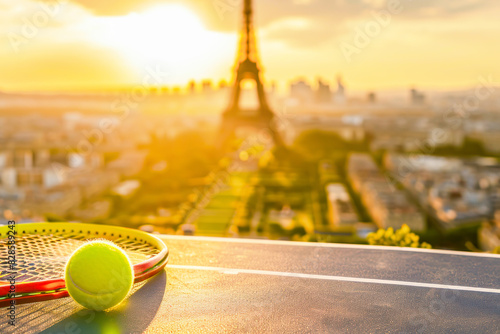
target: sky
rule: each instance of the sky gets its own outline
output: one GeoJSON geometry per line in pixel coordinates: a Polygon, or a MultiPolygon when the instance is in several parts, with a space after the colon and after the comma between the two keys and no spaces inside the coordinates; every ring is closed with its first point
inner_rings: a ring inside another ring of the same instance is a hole
{"type": "MultiPolygon", "coordinates": [[[[122,0],[118,1],[88,0],[0,0],[0,91],[43,91],[105,89],[111,87],[147,84],[160,85],[185,85],[191,80],[210,79],[216,83],[222,79],[230,81],[236,55],[241,17],[242,0],[122,0]]],[[[480,76],[500,81],[500,42],[499,1],[479,0],[254,0],[258,47],[266,84],[274,81],[281,87],[286,87],[290,81],[303,78],[313,83],[319,77],[332,84],[340,73],[348,88],[354,90],[378,90],[414,87],[425,89],[458,89],[476,85],[480,76]]]]}

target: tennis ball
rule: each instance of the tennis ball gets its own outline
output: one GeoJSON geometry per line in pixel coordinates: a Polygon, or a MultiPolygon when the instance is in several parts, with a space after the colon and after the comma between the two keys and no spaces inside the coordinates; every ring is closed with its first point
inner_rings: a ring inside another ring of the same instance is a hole
{"type": "Polygon", "coordinates": [[[129,258],[124,251],[112,242],[103,240],[97,240],[86,243],[74,251],[66,265],[65,272],[65,280],[67,289],[71,297],[78,303],[86,308],[98,311],[104,310],[112,307],[123,301],[131,289],[134,281],[134,275],[132,265],[129,258]]]}

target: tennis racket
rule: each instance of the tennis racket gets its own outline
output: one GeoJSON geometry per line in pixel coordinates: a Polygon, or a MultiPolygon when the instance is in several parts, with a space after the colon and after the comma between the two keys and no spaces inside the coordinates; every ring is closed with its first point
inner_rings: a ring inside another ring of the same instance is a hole
{"type": "Polygon", "coordinates": [[[110,226],[74,223],[27,223],[0,227],[0,257],[0,307],[8,307],[14,299],[16,305],[61,298],[69,296],[64,279],[64,269],[69,256],[80,246],[88,240],[97,239],[104,239],[112,241],[124,250],[132,261],[135,278],[134,283],[141,282],[163,270],[168,261],[169,252],[167,247],[161,240],[150,234],[134,229],[110,226]],[[15,244],[15,252],[11,249],[15,244]],[[13,287],[15,291],[13,296],[13,287]]]}

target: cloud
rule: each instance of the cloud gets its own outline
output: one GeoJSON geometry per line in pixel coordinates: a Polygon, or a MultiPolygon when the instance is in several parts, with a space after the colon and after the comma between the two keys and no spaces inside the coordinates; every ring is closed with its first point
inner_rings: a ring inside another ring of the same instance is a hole
{"type": "Polygon", "coordinates": [[[480,9],[491,8],[494,2],[486,0],[420,0],[419,1],[403,2],[404,6],[404,10],[402,14],[403,17],[421,18],[424,19],[430,17],[436,17],[447,18],[456,15],[466,13],[470,13],[480,9]]]}
{"type": "Polygon", "coordinates": [[[0,22],[0,70],[2,82],[10,87],[23,87],[28,86],[35,89],[50,86],[64,87],[68,85],[82,85],[94,83],[133,81],[130,71],[115,50],[92,43],[91,38],[88,33],[88,24],[94,18],[92,14],[82,7],[73,3],[44,3],[31,0],[16,0],[15,5],[6,6],[7,0],[0,0],[0,22]]]}
{"type": "Polygon", "coordinates": [[[52,42],[57,41],[73,41],[86,34],[84,31],[76,32],[78,25],[92,17],[86,10],[79,6],[72,3],[54,2],[50,4],[31,0],[16,0],[15,5],[7,6],[6,3],[9,0],[0,0],[0,12],[0,56],[11,56],[29,50],[31,46],[44,43],[48,41],[52,42]]]}
{"type": "Polygon", "coordinates": [[[324,20],[315,20],[304,17],[290,17],[274,22],[261,30],[261,36],[267,40],[274,41],[280,41],[292,47],[301,48],[313,48],[331,39],[334,33],[335,27],[324,20]]]}
{"type": "MultiPolygon", "coordinates": [[[[306,17],[321,23],[323,28],[330,32],[339,31],[346,22],[367,18],[373,10],[387,8],[387,4],[392,2],[397,1],[403,6],[404,10],[398,17],[418,20],[437,17],[448,18],[453,16],[482,10],[486,11],[490,8],[498,8],[497,2],[488,0],[294,0],[254,0],[256,19],[259,27],[264,29],[280,21],[295,17],[306,17]]],[[[120,16],[136,11],[140,11],[159,4],[170,4],[174,3],[186,6],[198,14],[208,29],[227,32],[234,31],[240,27],[242,0],[126,0],[114,1],[92,0],[68,0],[98,16],[120,16]]],[[[318,39],[322,36],[327,40],[328,34],[312,29],[308,37],[314,40],[318,39]]],[[[41,0],[51,2],[56,0],[41,0]]]]}
{"type": "MultiPolygon", "coordinates": [[[[161,1],[149,0],[126,0],[114,1],[92,0],[65,0],[75,4],[76,4],[99,16],[115,16],[124,15],[139,8],[144,4],[156,3],[161,1]]],[[[53,3],[55,0],[40,0],[43,2],[49,3],[53,3]]]]}
{"type": "MultiPolygon", "coordinates": [[[[256,22],[264,38],[284,43],[293,47],[315,47],[352,32],[352,22],[364,22],[372,19],[371,13],[377,10],[386,9],[389,3],[396,0],[295,0],[291,2],[287,0],[277,0],[269,1],[259,0],[255,2],[256,22]],[[312,23],[305,26],[291,26],[287,24],[298,18],[308,19],[312,23]]],[[[405,20],[425,22],[430,19],[441,19],[443,25],[448,20],[461,15],[483,15],[493,8],[499,8],[498,3],[487,0],[420,0],[416,1],[399,0],[403,8],[402,12],[392,19],[400,21],[405,20]]],[[[224,20],[213,20],[210,28],[218,30],[233,30],[239,26],[240,8],[236,7],[233,11],[225,12],[224,20]]]]}

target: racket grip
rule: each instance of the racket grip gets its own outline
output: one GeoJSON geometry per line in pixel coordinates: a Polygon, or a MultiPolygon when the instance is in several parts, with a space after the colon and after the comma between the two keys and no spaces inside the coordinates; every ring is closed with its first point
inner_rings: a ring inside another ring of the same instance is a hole
{"type": "Polygon", "coordinates": [[[11,298],[2,300],[0,300],[0,308],[8,307],[11,303],[12,300],[15,300],[15,304],[17,305],[35,302],[53,300],[62,298],[70,296],[67,290],[61,290],[61,291],[50,293],[37,295],[36,297],[31,295],[24,296],[15,298],[11,298]]]}
{"type": "MultiPolygon", "coordinates": [[[[36,282],[23,282],[15,284],[15,293],[18,294],[36,292],[52,291],[60,289],[65,288],[65,283],[64,279],[55,279],[51,280],[36,282]]],[[[9,294],[11,285],[0,285],[0,296],[5,296],[9,294]]]]}

